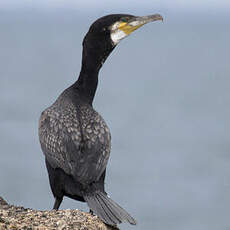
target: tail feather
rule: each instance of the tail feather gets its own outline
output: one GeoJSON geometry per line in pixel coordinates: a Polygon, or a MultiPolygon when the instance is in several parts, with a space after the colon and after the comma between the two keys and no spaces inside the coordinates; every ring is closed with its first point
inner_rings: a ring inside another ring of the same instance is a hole
{"type": "Polygon", "coordinates": [[[99,191],[96,191],[91,194],[88,194],[84,196],[84,198],[88,204],[89,208],[101,219],[107,224],[112,225],[116,225],[122,222],[128,222],[133,225],[136,225],[136,222],[134,218],[130,216],[127,212],[111,199],[103,192],[99,191]]]}
{"type": "Polygon", "coordinates": [[[115,224],[121,223],[122,221],[121,215],[118,213],[116,209],[112,209],[109,204],[110,203],[106,203],[105,200],[101,199],[100,201],[100,199],[97,194],[96,197],[99,202],[99,203],[102,207],[104,211],[109,217],[111,221],[115,224]]]}
{"type": "Polygon", "coordinates": [[[88,198],[87,202],[91,210],[95,213],[99,213],[102,215],[99,217],[102,217],[100,218],[106,222],[111,222],[111,219],[106,212],[105,213],[102,207],[98,202],[98,200],[93,198],[94,197],[88,197],[88,198]],[[94,208],[94,209],[92,208],[93,206],[94,208]]]}
{"type": "MultiPolygon", "coordinates": [[[[127,221],[130,222],[129,220],[134,220],[135,223],[135,221],[127,212],[111,199],[104,194],[102,192],[101,196],[104,198],[102,200],[107,207],[113,214],[114,215],[120,220],[121,223],[123,219],[124,220],[128,220],[127,221]],[[106,200],[108,200],[111,202],[107,202],[106,204],[106,200]]],[[[134,221],[130,221],[132,222],[134,221]]]]}

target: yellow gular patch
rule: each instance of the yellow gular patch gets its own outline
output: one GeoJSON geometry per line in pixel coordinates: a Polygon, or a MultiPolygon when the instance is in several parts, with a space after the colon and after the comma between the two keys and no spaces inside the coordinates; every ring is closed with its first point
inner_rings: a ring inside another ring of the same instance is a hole
{"type": "Polygon", "coordinates": [[[124,33],[128,35],[134,31],[135,30],[142,26],[144,24],[134,25],[136,26],[128,24],[125,22],[121,22],[119,25],[119,29],[123,31],[124,33]]]}

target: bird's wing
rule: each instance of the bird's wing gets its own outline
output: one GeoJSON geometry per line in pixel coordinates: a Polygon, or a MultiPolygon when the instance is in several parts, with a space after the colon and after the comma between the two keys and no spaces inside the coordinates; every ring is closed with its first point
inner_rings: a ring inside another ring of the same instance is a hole
{"type": "Polygon", "coordinates": [[[94,181],[97,181],[105,169],[108,161],[110,150],[110,136],[104,132],[103,128],[98,131],[98,125],[103,121],[92,121],[82,124],[78,116],[74,115],[78,113],[74,113],[63,112],[62,113],[47,109],[42,113],[39,124],[39,136],[42,149],[48,161],[53,168],[61,168],[68,174],[74,176],[79,182],[86,183],[90,183],[94,181]]]}
{"type": "Polygon", "coordinates": [[[76,118],[74,126],[73,125],[70,118],[67,123],[65,119],[65,114],[63,115],[60,113],[48,108],[41,115],[39,123],[39,137],[42,149],[44,154],[49,162],[53,168],[60,168],[64,170],[68,174],[72,174],[71,164],[71,160],[70,158],[72,154],[68,154],[74,152],[76,156],[76,159],[79,158],[80,152],[81,135],[79,129],[79,123],[76,118]]]}

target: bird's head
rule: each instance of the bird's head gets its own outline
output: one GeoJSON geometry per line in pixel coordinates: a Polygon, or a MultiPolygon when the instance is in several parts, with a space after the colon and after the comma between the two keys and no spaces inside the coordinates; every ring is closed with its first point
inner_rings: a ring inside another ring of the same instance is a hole
{"type": "MultiPolygon", "coordinates": [[[[145,24],[150,22],[159,20],[163,20],[163,18],[160,14],[156,14],[147,16],[137,16],[122,14],[111,14],[113,15],[108,15],[100,18],[95,21],[90,27],[88,32],[85,37],[83,43],[83,47],[85,51],[85,55],[90,55],[94,56],[94,61],[96,56],[100,55],[99,59],[102,64],[106,59],[115,46],[124,38],[131,34],[131,33],[145,24]]],[[[84,50],[83,53],[84,55],[84,50]]]]}
{"type": "Polygon", "coordinates": [[[111,14],[113,15],[108,15],[100,18],[95,21],[90,27],[88,32],[85,38],[86,41],[88,37],[89,37],[97,39],[104,39],[102,38],[109,40],[113,45],[117,45],[121,40],[129,35],[134,31],[142,26],[147,23],[159,20],[163,21],[163,17],[159,14],[155,14],[147,16],[137,16],[122,14],[111,14]]]}

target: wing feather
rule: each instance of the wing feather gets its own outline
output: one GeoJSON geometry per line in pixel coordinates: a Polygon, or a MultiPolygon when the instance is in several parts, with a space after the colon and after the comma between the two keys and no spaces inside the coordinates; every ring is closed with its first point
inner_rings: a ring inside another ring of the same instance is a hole
{"type": "Polygon", "coordinates": [[[56,109],[55,104],[44,111],[40,117],[39,126],[39,135],[42,151],[53,168],[61,168],[68,174],[74,176],[79,182],[86,183],[90,183],[98,180],[105,169],[109,158],[111,143],[110,145],[111,140],[110,133],[104,121],[98,113],[90,107],[84,106],[80,108],[80,112],[72,105],[70,105],[63,110],[56,109]]]}

